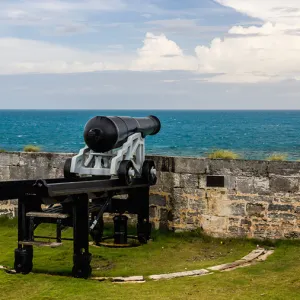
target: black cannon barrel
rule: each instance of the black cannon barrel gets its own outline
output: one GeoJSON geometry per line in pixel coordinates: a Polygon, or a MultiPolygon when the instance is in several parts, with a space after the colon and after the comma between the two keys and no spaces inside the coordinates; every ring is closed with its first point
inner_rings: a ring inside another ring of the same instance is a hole
{"type": "Polygon", "coordinates": [[[87,122],[84,131],[84,139],[87,146],[91,149],[96,152],[106,152],[113,149],[120,147],[127,139],[131,135],[135,133],[141,133],[143,137],[149,135],[153,135],[157,134],[160,130],[161,124],[158,118],[154,116],[143,117],[137,118],[129,117],[107,116],[96,116],[87,122]]]}

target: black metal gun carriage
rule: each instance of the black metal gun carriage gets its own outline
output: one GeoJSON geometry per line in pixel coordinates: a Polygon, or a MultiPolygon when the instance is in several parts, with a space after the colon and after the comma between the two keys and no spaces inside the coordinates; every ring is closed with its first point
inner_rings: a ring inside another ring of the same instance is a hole
{"type": "Polygon", "coordinates": [[[72,273],[74,277],[87,278],[91,275],[91,255],[89,251],[89,235],[91,235],[95,243],[99,244],[103,239],[103,212],[114,213],[114,243],[119,244],[127,244],[127,218],[123,213],[137,214],[137,238],[140,243],[147,243],[151,233],[151,225],[149,221],[149,192],[150,186],[156,184],[156,171],[153,161],[145,160],[145,150],[144,139],[146,135],[159,133],[160,123],[156,117],[151,116],[146,118],[112,117],[97,117],[89,121],[86,126],[84,135],[87,146],[79,152],[79,154],[65,162],[64,171],[64,178],[0,182],[0,201],[12,199],[18,199],[18,247],[15,251],[15,260],[14,267],[16,272],[26,274],[32,271],[33,265],[33,246],[44,246],[55,247],[60,246],[63,240],[73,240],[73,266],[72,273]],[[56,238],[35,235],[35,229],[42,223],[56,223],[56,238]],[[62,238],[63,227],[73,227],[73,239],[62,238]],[[55,240],[52,242],[42,242],[45,238],[55,240]],[[121,195],[128,197],[119,197],[121,195]]]}

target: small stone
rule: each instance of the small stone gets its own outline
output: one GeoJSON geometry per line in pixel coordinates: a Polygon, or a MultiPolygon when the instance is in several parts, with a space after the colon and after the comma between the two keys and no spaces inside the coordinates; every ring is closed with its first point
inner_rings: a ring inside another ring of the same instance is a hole
{"type": "Polygon", "coordinates": [[[200,269],[202,270],[197,270],[181,272],[167,274],[153,275],[149,276],[149,278],[155,280],[166,279],[170,279],[182,277],[193,276],[200,276],[205,275],[209,273],[210,272],[205,269],[200,269]]]}
{"type": "Polygon", "coordinates": [[[256,204],[248,203],[246,207],[246,211],[249,216],[263,216],[263,213],[265,209],[263,205],[264,204],[256,204]]]}
{"type": "Polygon", "coordinates": [[[114,277],[110,279],[114,282],[133,282],[144,281],[144,277],[142,276],[131,276],[129,277],[114,277]]]}

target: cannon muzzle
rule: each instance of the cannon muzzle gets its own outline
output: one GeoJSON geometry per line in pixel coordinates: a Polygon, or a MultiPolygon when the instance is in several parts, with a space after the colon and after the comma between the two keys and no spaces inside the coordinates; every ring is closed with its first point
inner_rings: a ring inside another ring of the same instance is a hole
{"type": "Polygon", "coordinates": [[[130,135],[137,133],[141,133],[143,137],[149,135],[153,135],[157,134],[160,130],[161,124],[158,118],[154,116],[150,116],[141,118],[123,117],[112,116],[110,117],[101,116],[97,116],[88,121],[85,127],[84,132],[84,139],[87,146],[94,151],[99,153],[106,152],[118,148],[124,144],[130,135]]]}

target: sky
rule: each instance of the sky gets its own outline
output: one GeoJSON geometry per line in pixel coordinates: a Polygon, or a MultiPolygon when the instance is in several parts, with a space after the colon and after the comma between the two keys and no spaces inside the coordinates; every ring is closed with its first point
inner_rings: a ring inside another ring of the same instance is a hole
{"type": "Polygon", "coordinates": [[[300,109],[300,0],[86,0],[0,0],[0,109],[198,109],[300,109]]]}

